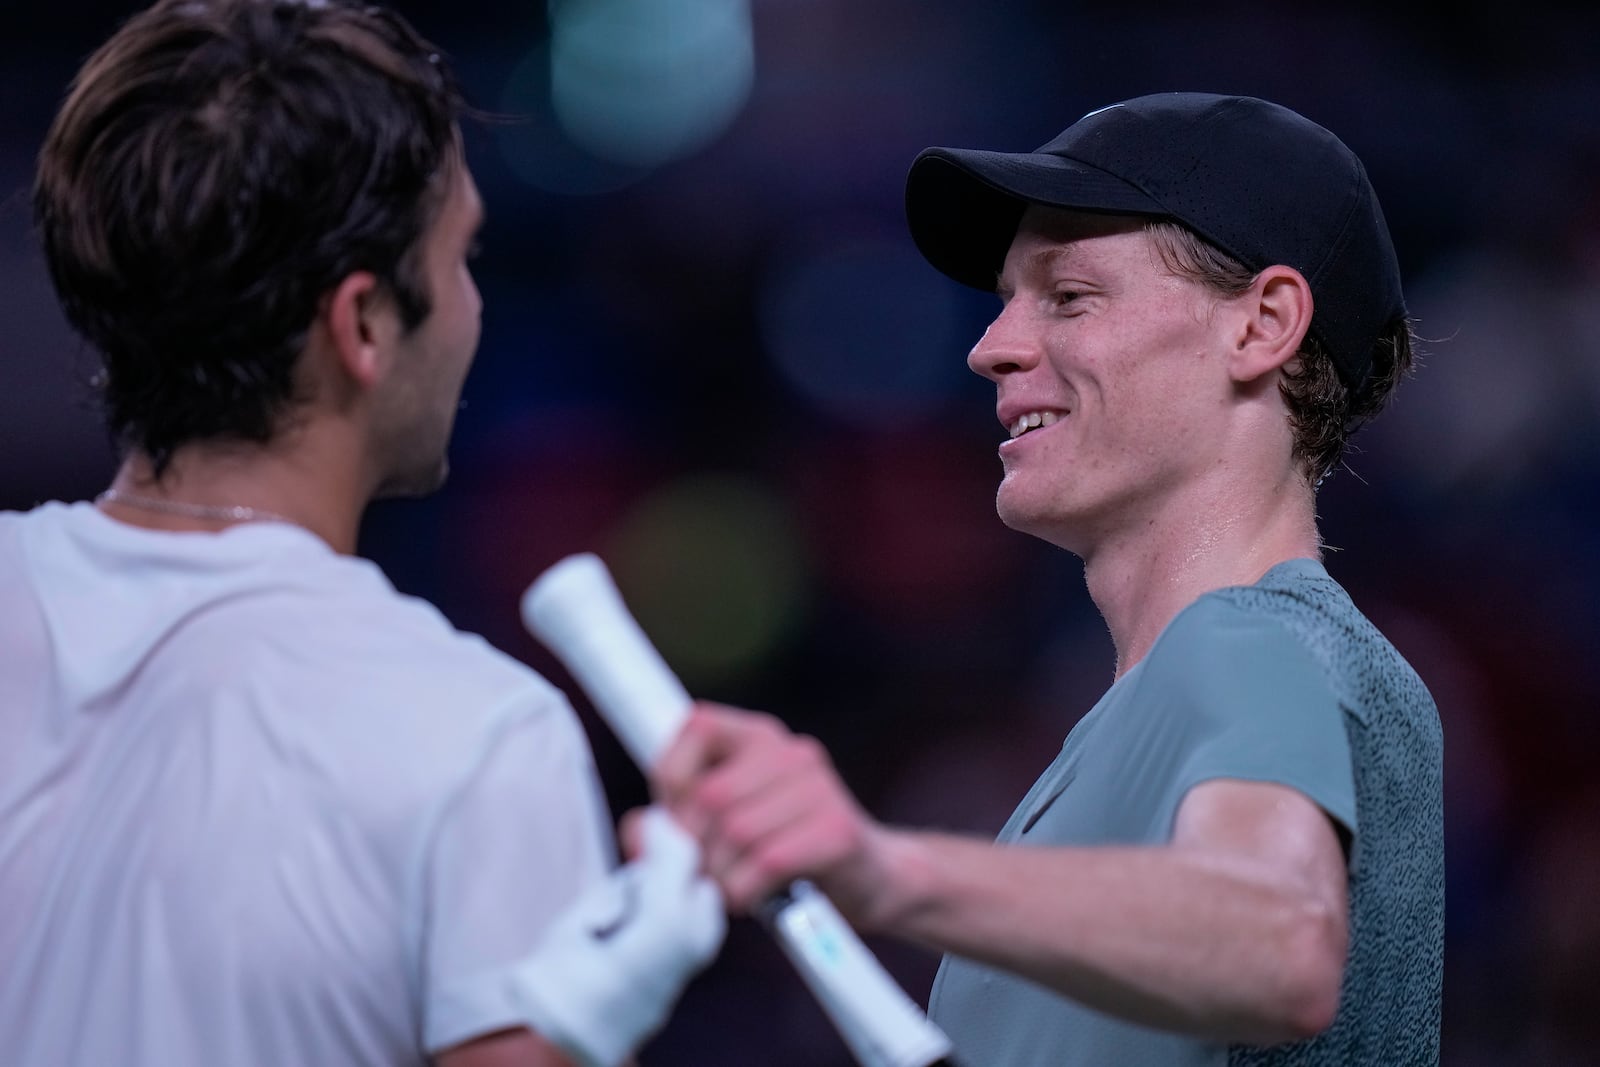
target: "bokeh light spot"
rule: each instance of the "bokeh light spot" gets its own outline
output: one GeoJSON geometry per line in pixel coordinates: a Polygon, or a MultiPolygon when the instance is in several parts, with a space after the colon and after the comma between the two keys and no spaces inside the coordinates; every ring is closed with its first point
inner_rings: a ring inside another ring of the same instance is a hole
{"type": "Polygon", "coordinates": [[[616,529],[606,554],[625,597],[642,626],[693,693],[733,681],[763,663],[798,626],[808,577],[791,518],[775,494],[753,482],[730,476],[710,475],[669,484],[644,500],[616,529]]]}
{"type": "Polygon", "coordinates": [[[718,136],[740,111],[751,93],[755,69],[754,44],[748,0],[557,0],[551,4],[551,97],[556,115],[572,140],[598,157],[633,166],[652,167],[693,154],[718,136]]]}
{"type": "Polygon", "coordinates": [[[510,74],[502,94],[501,110],[513,120],[496,128],[499,149],[510,170],[522,181],[543,191],[566,195],[595,195],[617,191],[639,181],[649,170],[593,157],[569,139],[553,111],[550,86],[551,74],[550,51],[545,45],[536,46],[510,74]]]}
{"type": "Polygon", "coordinates": [[[761,300],[761,328],[768,353],[790,385],[822,411],[856,425],[879,427],[918,420],[943,403],[967,379],[961,318],[948,283],[922,261],[908,240],[845,238],[816,243],[780,260],[784,265],[769,278],[761,300]]]}

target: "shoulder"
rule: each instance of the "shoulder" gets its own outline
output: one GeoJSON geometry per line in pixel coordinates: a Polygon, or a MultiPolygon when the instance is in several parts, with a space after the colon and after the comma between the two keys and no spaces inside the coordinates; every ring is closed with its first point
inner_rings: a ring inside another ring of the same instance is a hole
{"type": "Polygon", "coordinates": [[[368,691],[423,694],[434,691],[424,680],[435,676],[458,701],[492,700],[498,692],[527,689],[547,697],[557,694],[539,675],[477,634],[459,629],[433,603],[397,590],[377,564],[364,558],[337,554],[319,540],[298,529],[240,527],[222,536],[239,539],[217,569],[218,591],[211,599],[217,622],[222,627],[252,634],[262,642],[255,651],[310,657],[326,678],[358,680],[368,691]]]}
{"type": "Polygon", "coordinates": [[[1347,591],[1315,560],[1293,560],[1274,568],[1256,585],[1219,591],[1215,597],[1272,620],[1290,634],[1322,670],[1345,708],[1366,723],[1375,715],[1401,710],[1403,717],[1436,717],[1432,698],[1422,680],[1400,652],[1356,604],[1347,591]]]}
{"type": "Polygon", "coordinates": [[[1276,601],[1284,594],[1258,586],[1221,589],[1202,595],[1171,620],[1141,664],[1135,686],[1140,700],[1186,711],[1201,721],[1231,722],[1258,716],[1280,721],[1285,713],[1323,717],[1343,704],[1334,678],[1276,601]]]}
{"type": "Polygon", "coordinates": [[[530,667],[474,633],[461,630],[426,600],[399,592],[373,561],[336,553],[305,531],[277,526],[235,527],[206,547],[217,553],[215,583],[206,600],[207,623],[194,648],[239,671],[260,677],[279,718],[305,719],[305,726],[358,749],[381,737],[384,752],[425,754],[429,762],[442,766],[479,759],[486,742],[518,724],[566,740],[578,729],[565,695],[530,667]]]}
{"type": "Polygon", "coordinates": [[[1236,668],[1262,659],[1269,654],[1301,654],[1301,644],[1279,614],[1255,597],[1237,595],[1239,590],[1231,588],[1206,593],[1179,612],[1161,633],[1149,652],[1147,673],[1163,673],[1172,669],[1185,670],[1201,666],[1236,668]]]}
{"type": "Polygon", "coordinates": [[[283,626],[300,619],[309,629],[300,653],[316,658],[319,675],[337,693],[339,706],[375,711],[396,728],[415,728],[428,734],[497,731],[505,727],[507,717],[540,719],[559,732],[571,714],[565,695],[525,663],[489,643],[483,636],[457,628],[437,607],[420,598],[397,592],[377,567],[367,561],[340,558],[333,566],[338,578],[284,604],[283,626]]]}
{"type": "Polygon", "coordinates": [[[1339,672],[1330,652],[1349,642],[1387,644],[1344,591],[1315,559],[1295,559],[1276,565],[1255,584],[1220,588],[1203,594],[1172,619],[1152,649],[1151,658],[1167,660],[1245,665],[1283,656],[1314,666],[1330,679],[1339,672]]]}
{"type": "Polygon", "coordinates": [[[251,624],[258,641],[275,643],[271,664],[254,663],[276,673],[277,722],[294,721],[293,729],[323,751],[336,753],[353,804],[387,803],[441,812],[493,769],[506,810],[523,810],[538,797],[557,808],[571,806],[570,783],[592,773],[592,759],[583,727],[564,693],[528,666],[475,634],[456,629],[431,603],[396,592],[373,565],[344,560],[349,585],[340,593],[331,588],[297,597],[251,624]]]}
{"type": "Polygon", "coordinates": [[[47,501],[26,510],[0,510],[0,538],[9,540],[23,536],[24,531],[32,529],[58,532],[87,520],[87,512],[95,509],[89,502],[67,503],[56,501],[47,501]]]}

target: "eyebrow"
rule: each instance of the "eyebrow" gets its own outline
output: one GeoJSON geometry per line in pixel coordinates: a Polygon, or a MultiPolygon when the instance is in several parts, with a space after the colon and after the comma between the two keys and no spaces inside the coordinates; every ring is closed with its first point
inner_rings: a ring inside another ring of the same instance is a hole
{"type": "MultiPolygon", "coordinates": [[[[1047,273],[1062,260],[1072,260],[1082,257],[1073,244],[1055,244],[1037,250],[1026,256],[1021,265],[1021,272],[1025,275],[1042,274],[1047,273]]],[[[1004,282],[1004,268],[995,274],[995,292],[1003,297],[1009,291],[1004,282]]]]}
{"type": "Polygon", "coordinates": [[[1043,272],[1052,269],[1062,260],[1076,260],[1082,258],[1082,253],[1075,244],[1056,244],[1049,247],[1041,249],[1029,255],[1025,262],[1026,269],[1033,272],[1043,272]]]}

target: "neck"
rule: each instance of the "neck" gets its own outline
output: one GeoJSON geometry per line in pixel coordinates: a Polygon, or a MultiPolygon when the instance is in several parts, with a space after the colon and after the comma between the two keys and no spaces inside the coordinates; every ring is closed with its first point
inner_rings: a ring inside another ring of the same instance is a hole
{"type": "Polygon", "coordinates": [[[353,554],[367,495],[356,490],[354,477],[346,477],[337,464],[316,464],[303,452],[272,446],[207,443],[181,447],[158,479],[148,457],[135,453],[125,460],[99,505],[107,514],[121,521],[150,529],[218,531],[242,522],[277,520],[299,525],[326,541],[337,553],[353,554]]]}
{"type": "Polygon", "coordinates": [[[1107,624],[1117,653],[1116,676],[1120,677],[1144,656],[1173,617],[1206,592],[1231,586],[1253,584],[1274,566],[1289,559],[1321,557],[1312,489],[1294,473],[1259,491],[1200,489],[1167,506],[1164,517],[1140,523],[1137,532],[1106,538],[1084,555],[1086,581],[1091,596],[1107,624]]]}

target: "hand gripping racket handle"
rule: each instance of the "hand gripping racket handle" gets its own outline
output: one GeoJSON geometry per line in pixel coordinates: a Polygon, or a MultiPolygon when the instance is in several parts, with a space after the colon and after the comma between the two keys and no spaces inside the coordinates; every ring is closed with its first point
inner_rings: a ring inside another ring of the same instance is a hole
{"type": "MultiPolygon", "coordinates": [[[[691,697],[628,611],[604,563],[588,552],[558,561],[529,587],[520,604],[526,627],[558,656],[641,769],[648,770],[681,729],[690,710],[691,697]]],[[[947,1062],[951,1047],[948,1039],[902,990],[820,890],[799,881],[761,906],[758,912],[863,1067],[932,1067],[947,1062]]]]}

